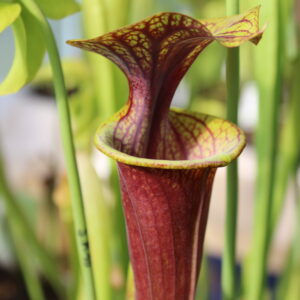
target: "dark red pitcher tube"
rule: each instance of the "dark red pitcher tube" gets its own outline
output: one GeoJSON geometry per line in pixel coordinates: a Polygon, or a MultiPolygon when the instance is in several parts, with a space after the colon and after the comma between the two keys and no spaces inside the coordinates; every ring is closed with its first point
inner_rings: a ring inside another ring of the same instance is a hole
{"type": "Polygon", "coordinates": [[[132,166],[118,163],[124,210],[126,219],[130,249],[130,256],[135,277],[136,299],[167,300],[190,300],[194,299],[195,289],[202,255],[202,251],[213,179],[215,174],[215,168],[208,168],[181,170],[159,169],[132,166]]]}

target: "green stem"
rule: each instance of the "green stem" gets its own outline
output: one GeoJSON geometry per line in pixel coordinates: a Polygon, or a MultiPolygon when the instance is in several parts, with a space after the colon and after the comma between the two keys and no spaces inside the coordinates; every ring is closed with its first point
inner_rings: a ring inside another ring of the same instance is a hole
{"type": "MultiPolygon", "coordinates": [[[[297,171],[295,171],[294,176],[295,197],[295,210],[296,208],[295,216],[296,222],[295,227],[294,240],[292,246],[293,255],[292,258],[293,264],[296,270],[298,270],[298,275],[299,277],[300,265],[300,189],[299,184],[297,180],[297,171]]],[[[297,286],[298,288],[298,283],[297,286]]]]}
{"type": "MultiPolygon", "coordinates": [[[[98,56],[93,53],[87,53],[87,56],[91,71],[95,89],[95,93],[98,105],[98,115],[102,121],[113,115],[126,99],[127,85],[125,92],[122,84],[122,79],[124,83],[124,75],[110,62],[106,59],[98,56]]],[[[87,37],[94,37],[105,33],[113,28],[120,27],[126,18],[125,9],[120,9],[125,7],[127,0],[107,2],[103,0],[84,0],[82,4],[84,27],[84,32],[87,37]],[[115,18],[108,18],[114,14],[115,18]]],[[[115,241],[112,251],[116,253],[117,262],[121,264],[123,274],[125,279],[129,260],[125,226],[117,171],[114,161],[112,167],[111,180],[112,190],[114,194],[116,202],[113,213],[111,217],[114,234],[110,239],[115,241]]],[[[120,294],[124,294],[125,287],[120,290],[120,294]]]]}
{"type": "MultiPolygon", "coordinates": [[[[95,94],[98,108],[98,112],[101,117],[101,121],[105,120],[111,116],[116,111],[115,106],[115,97],[112,64],[108,60],[103,57],[99,57],[93,53],[86,53],[92,75],[93,85],[95,89],[95,94]]],[[[101,0],[84,0],[82,4],[84,31],[86,36],[90,38],[103,34],[108,30],[108,13],[105,1],[101,0]]]]}
{"type": "Polygon", "coordinates": [[[111,216],[112,214],[109,206],[105,198],[102,188],[103,184],[94,169],[90,160],[90,153],[87,151],[81,151],[77,153],[77,158],[85,204],[85,208],[88,224],[90,242],[91,258],[94,267],[93,270],[94,280],[97,299],[102,299],[106,300],[115,299],[112,290],[110,274],[112,269],[111,254],[111,246],[112,228],[111,224],[112,220],[111,216]]]}
{"type": "Polygon", "coordinates": [[[95,292],[92,268],[90,261],[87,226],[85,218],[83,201],[80,184],[79,176],[76,161],[72,132],[70,114],[65,84],[59,55],[54,36],[50,27],[46,19],[34,0],[22,0],[22,2],[36,19],[40,25],[43,32],[44,40],[49,56],[51,67],[52,67],[54,86],[60,122],[60,129],[68,178],[71,194],[73,215],[76,233],[76,239],[82,273],[86,291],[86,295],[85,299],[95,299],[95,292]]]}
{"type": "MultiPolygon", "coordinates": [[[[0,194],[3,197],[6,210],[7,219],[15,248],[17,259],[20,265],[21,270],[24,278],[27,289],[29,295],[32,300],[41,300],[45,299],[41,285],[38,276],[36,268],[34,268],[33,263],[30,263],[31,258],[28,254],[29,247],[25,247],[27,242],[34,250],[41,247],[35,237],[35,236],[29,225],[27,221],[22,214],[17,202],[12,195],[9,188],[5,178],[2,160],[0,157],[0,194]],[[24,251],[24,246],[27,251],[24,251]],[[24,238],[26,238],[26,244],[24,239],[24,238]],[[35,241],[32,243],[30,242],[35,241]]],[[[34,253],[36,254],[42,252],[44,257],[45,255],[42,249],[34,253]]],[[[41,258],[40,256],[37,258],[41,258]]]]}
{"type": "Polygon", "coordinates": [[[116,204],[114,212],[115,213],[114,224],[114,229],[116,233],[117,237],[116,242],[118,243],[117,247],[120,258],[119,258],[123,272],[126,274],[128,267],[129,263],[130,265],[126,233],[126,227],[125,220],[123,212],[121,195],[119,182],[118,171],[114,161],[111,167],[112,168],[111,179],[111,185],[115,193],[116,200],[116,204]]]}
{"type": "Polygon", "coordinates": [[[126,291],[126,295],[125,300],[134,300],[135,298],[135,289],[134,276],[132,267],[130,263],[129,262],[127,276],[126,291]]]}
{"type": "Polygon", "coordinates": [[[292,61],[293,69],[290,79],[292,81],[290,94],[289,105],[283,126],[279,147],[278,168],[281,171],[276,173],[276,180],[274,196],[274,203],[272,213],[272,228],[275,229],[281,214],[282,208],[284,201],[289,177],[294,167],[297,163],[300,144],[299,123],[299,118],[298,113],[300,110],[300,84],[299,86],[300,78],[300,54],[296,59],[292,61]]]}
{"type": "Polygon", "coordinates": [[[299,185],[297,181],[297,174],[296,171],[293,175],[294,186],[295,190],[295,221],[294,235],[293,239],[285,267],[279,283],[279,286],[277,292],[278,299],[284,299],[288,300],[295,299],[299,299],[300,293],[299,285],[300,271],[300,192],[299,185]]]}
{"type": "Polygon", "coordinates": [[[283,43],[282,36],[282,20],[279,0],[267,0],[262,10],[262,14],[272,25],[266,32],[259,47],[255,52],[256,60],[255,64],[256,72],[256,77],[260,96],[259,103],[259,120],[256,134],[258,171],[256,183],[257,187],[255,203],[254,221],[254,230],[249,265],[249,278],[247,278],[247,299],[252,300],[258,300],[262,299],[265,286],[265,282],[267,273],[267,261],[273,230],[271,221],[274,198],[275,182],[277,149],[278,125],[282,80],[281,76],[282,72],[283,43]]]}
{"type": "Polygon", "coordinates": [[[209,263],[207,255],[206,256],[205,252],[202,258],[201,269],[200,275],[198,281],[196,292],[195,300],[209,300],[210,298],[210,290],[209,292],[210,286],[210,280],[209,275],[210,277],[209,268],[209,263]]]}
{"type": "MultiPolygon", "coordinates": [[[[0,195],[2,195],[9,220],[10,225],[12,228],[12,232],[14,235],[18,229],[18,236],[26,237],[26,242],[31,248],[35,256],[38,260],[41,268],[46,277],[51,283],[58,293],[63,294],[63,287],[61,282],[61,278],[62,277],[58,276],[59,272],[58,268],[54,260],[50,255],[41,245],[37,239],[35,234],[30,224],[12,193],[9,188],[7,181],[6,181],[4,169],[1,157],[0,158],[0,195]]],[[[17,256],[22,255],[22,251],[17,252],[17,256]]],[[[16,244],[17,237],[12,237],[16,244]]],[[[25,260],[22,258],[20,258],[20,263],[25,260]]]]}
{"type": "MultiPolygon", "coordinates": [[[[34,266],[34,262],[32,262],[32,258],[30,254],[31,254],[25,241],[26,237],[23,236],[19,226],[10,219],[9,222],[9,226],[12,233],[15,249],[17,256],[22,272],[23,277],[26,285],[29,296],[31,300],[44,300],[45,298],[43,290],[36,267],[34,266]]],[[[8,214],[8,218],[12,218],[9,216],[8,214]]]]}
{"type": "MultiPolygon", "coordinates": [[[[233,161],[227,168],[227,190],[226,213],[225,233],[224,250],[222,266],[222,289],[223,299],[228,300],[233,300],[236,296],[236,276],[235,272],[236,242],[237,212],[238,214],[238,165],[237,161],[233,161]]],[[[227,49],[226,77],[227,89],[227,119],[234,123],[238,123],[238,114],[239,88],[240,81],[239,80],[239,48],[227,49]]],[[[239,14],[239,0],[227,0],[227,15],[239,14]]]]}

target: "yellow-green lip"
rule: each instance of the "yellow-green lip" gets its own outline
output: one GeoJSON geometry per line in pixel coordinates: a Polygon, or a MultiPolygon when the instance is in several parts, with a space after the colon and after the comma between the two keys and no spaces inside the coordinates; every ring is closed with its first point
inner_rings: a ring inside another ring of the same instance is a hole
{"type": "MultiPolygon", "coordinates": [[[[210,116],[216,120],[221,120],[236,129],[239,133],[239,139],[234,147],[216,154],[202,159],[182,160],[167,160],[143,158],[134,156],[121,152],[109,145],[109,139],[111,139],[114,126],[117,122],[117,120],[108,122],[101,124],[97,130],[95,137],[95,144],[98,149],[109,157],[117,161],[118,162],[136,166],[152,168],[167,169],[190,169],[210,167],[222,167],[227,165],[236,158],[237,158],[244,148],[246,144],[246,137],[242,130],[240,129],[234,124],[226,120],[219,118],[210,116]]],[[[200,113],[191,112],[187,110],[175,108],[172,108],[171,111],[186,113],[200,117],[208,116],[200,113]]]]}

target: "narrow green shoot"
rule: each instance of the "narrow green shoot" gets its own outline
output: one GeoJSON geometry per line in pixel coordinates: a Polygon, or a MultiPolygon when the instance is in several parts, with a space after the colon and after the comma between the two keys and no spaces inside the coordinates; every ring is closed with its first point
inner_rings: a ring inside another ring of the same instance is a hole
{"type": "Polygon", "coordinates": [[[267,273],[267,259],[273,232],[271,219],[272,215],[275,184],[276,164],[277,151],[278,121],[281,95],[282,51],[283,44],[282,37],[282,23],[278,1],[274,0],[267,0],[262,9],[262,17],[270,24],[259,47],[255,52],[255,70],[259,93],[260,97],[259,102],[259,117],[256,134],[257,154],[257,163],[256,193],[254,217],[255,222],[254,226],[252,244],[250,255],[248,278],[245,279],[246,290],[246,294],[245,298],[249,300],[262,300],[267,273]]]}
{"type": "Polygon", "coordinates": [[[102,189],[101,180],[97,175],[90,160],[90,153],[82,151],[77,153],[77,158],[81,181],[82,188],[85,204],[85,213],[87,217],[87,224],[89,231],[90,248],[91,254],[91,259],[93,266],[93,274],[97,299],[104,299],[106,300],[115,299],[113,293],[111,281],[111,272],[112,268],[111,255],[111,236],[113,235],[112,230],[111,210],[106,200],[102,189]]]}
{"type": "Polygon", "coordinates": [[[209,267],[209,263],[208,258],[206,254],[204,254],[202,260],[201,266],[201,270],[198,281],[197,286],[195,300],[209,300],[210,294],[210,288],[209,267]]]}
{"type": "Polygon", "coordinates": [[[290,178],[293,177],[295,192],[295,204],[296,208],[295,213],[295,226],[294,239],[291,246],[285,269],[281,277],[277,294],[279,299],[298,299],[300,295],[299,283],[300,269],[300,258],[299,254],[300,236],[300,203],[299,186],[297,183],[297,176],[296,172],[299,156],[300,136],[298,128],[298,112],[300,108],[300,100],[299,96],[300,92],[300,88],[299,84],[300,76],[299,70],[300,64],[300,56],[293,62],[293,71],[291,75],[292,82],[289,107],[287,113],[282,133],[279,161],[278,166],[282,172],[278,172],[276,179],[276,191],[272,217],[272,223],[275,228],[278,221],[285,196],[286,189],[290,178]],[[292,293],[298,292],[298,296],[292,293]]]}
{"type": "MultiPolygon", "coordinates": [[[[20,237],[25,237],[39,263],[41,269],[45,276],[53,286],[60,295],[63,291],[63,287],[60,276],[58,276],[59,270],[57,265],[54,260],[50,255],[41,245],[37,239],[35,234],[21,208],[20,208],[9,187],[5,177],[4,166],[0,157],[0,195],[2,195],[9,220],[12,232],[13,235],[18,233],[18,237],[13,237],[14,241],[20,237]]],[[[25,258],[20,258],[20,262],[21,264],[25,263],[25,258]]],[[[17,255],[22,255],[22,250],[19,254],[17,251],[17,255]]]]}
{"type": "MultiPolygon", "coordinates": [[[[238,164],[235,159],[227,168],[227,191],[225,231],[224,251],[222,265],[222,292],[224,300],[232,300],[236,298],[236,276],[235,272],[236,254],[236,240],[238,205],[238,164]]],[[[227,49],[226,75],[227,93],[227,119],[237,124],[238,120],[239,85],[240,84],[239,75],[239,48],[227,49]]],[[[227,15],[239,14],[239,0],[227,0],[227,15]]]]}
{"type": "Polygon", "coordinates": [[[135,298],[135,290],[134,277],[133,270],[131,264],[129,264],[128,267],[127,279],[126,288],[126,300],[134,300],[135,298]]]}
{"type": "MultiPolygon", "coordinates": [[[[2,160],[0,156],[0,194],[4,201],[6,211],[7,219],[17,257],[27,289],[30,299],[35,300],[41,300],[45,299],[40,281],[38,277],[37,269],[33,266],[35,262],[30,262],[32,259],[28,254],[29,247],[27,247],[24,238],[25,236],[28,243],[28,241],[35,241],[29,244],[35,251],[35,246],[40,249],[35,254],[39,253],[43,253],[43,257],[47,259],[47,254],[44,254],[34,234],[29,225],[29,224],[21,213],[21,211],[18,206],[17,202],[13,196],[9,188],[6,180],[2,160]],[[23,250],[24,246],[26,251],[23,250]]],[[[46,261],[43,259],[42,257],[42,261],[46,261]]],[[[52,269],[50,272],[53,273],[52,269]]],[[[38,259],[41,257],[37,257],[38,259]]]]}
{"type": "Polygon", "coordinates": [[[281,277],[280,282],[278,289],[277,294],[278,299],[284,299],[288,300],[299,299],[300,295],[299,283],[300,275],[300,192],[299,185],[297,181],[297,175],[295,171],[293,178],[294,183],[295,207],[295,222],[294,235],[289,254],[287,260],[286,267],[281,277]]]}
{"type": "Polygon", "coordinates": [[[274,197],[274,203],[272,213],[272,228],[275,229],[281,213],[289,178],[293,169],[297,163],[299,153],[300,141],[298,112],[300,111],[300,101],[299,97],[300,93],[300,88],[299,84],[300,78],[300,74],[299,70],[300,66],[300,55],[297,56],[299,57],[292,61],[293,69],[291,76],[292,83],[291,84],[290,101],[285,121],[283,126],[279,148],[278,168],[281,172],[277,172],[276,177],[274,197]]]}
{"type": "MultiPolygon", "coordinates": [[[[45,300],[44,292],[40,281],[39,276],[37,269],[34,265],[35,264],[32,260],[32,257],[30,257],[30,253],[28,245],[26,245],[26,237],[22,236],[22,232],[20,230],[19,226],[14,221],[10,219],[9,222],[9,226],[12,233],[14,246],[18,260],[27,289],[28,294],[31,300],[45,300]]],[[[10,216],[8,213],[8,219],[10,216]]]]}
{"type": "MultiPolygon", "coordinates": [[[[126,92],[121,84],[123,78],[124,82],[124,75],[110,62],[106,58],[100,57],[94,53],[86,53],[87,59],[92,72],[92,76],[94,83],[95,93],[99,116],[102,122],[118,110],[126,100],[126,92]]],[[[112,1],[109,3],[103,0],[84,0],[82,4],[84,30],[85,36],[90,37],[106,33],[114,27],[125,25],[121,23],[126,21],[126,17],[125,9],[119,9],[126,6],[126,1],[112,1]],[[115,18],[108,18],[112,13],[116,14],[115,18]]],[[[114,234],[107,243],[114,239],[114,247],[113,251],[116,255],[118,263],[120,263],[124,277],[125,279],[127,270],[129,258],[126,236],[125,223],[122,209],[117,170],[113,161],[111,167],[111,185],[115,200],[114,210],[111,217],[114,234]]],[[[102,257],[103,263],[99,268],[110,258],[102,257]]],[[[125,293],[123,288],[121,294],[125,293]]],[[[103,290],[103,283],[101,285],[103,290]]],[[[126,88],[127,90],[127,81],[126,88]]]]}
{"type": "MultiPolygon", "coordinates": [[[[98,112],[101,117],[102,121],[106,119],[115,112],[115,102],[114,87],[112,65],[104,58],[99,58],[95,53],[86,53],[91,71],[95,90],[98,112]]],[[[85,35],[89,37],[100,35],[105,33],[108,29],[107,10],[105,1],[101,0],[84,0],[82,4],[84,31],[85,35]]]]}
{"type": "Polygon", "coordinates": [[[57,103],[61,129],[61,134],[65,159],[69,183],[71,193],[73,214],[76,233],[77,248],[78,248],[83,279],[85,284],[86,298],[84,299],[91,300],[95,299],[95,291],[93,279],[92,267],[90,261],[88,234],[84,211],[84,208],[76,159],[71,126],[70,114],[67,96],[61,64],[53,33],[46,19],[38,6],[34,0],[22,0],[21,2],[36,19],[44,33],[45,44],[49,55],[50,63],[52,68],[55,92],[57,103]]]}

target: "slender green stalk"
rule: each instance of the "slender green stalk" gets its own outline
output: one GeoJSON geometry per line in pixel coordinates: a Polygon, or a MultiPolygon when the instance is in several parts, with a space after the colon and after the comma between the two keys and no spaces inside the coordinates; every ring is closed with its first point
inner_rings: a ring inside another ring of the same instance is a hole
{"type": "MultiPolygon", "coordinates": [[[[227,191],[226,214],[225,233],[224,250],[222,266],[222,292],[224,300],[232,300],[236,298],[236,276],[235,272],[236,246],[236,234],[238,206],[238,165],[237,161],[233,161],[227,168],[227,191]]],[[[226,75],[227,91],[227,119],[234,123],[238,123],[238,112],[239,90],[239,86],[240,82],[239,77],[239,48],[227,49],[226,75]]],[[[227,15],[239,14],[239,0],[227,0],[227,15]]]]}
{"type": "MultiPolygon", "coordinates": [[[[102,121],[114,114],[123,104],[126,100],[127,85],[126,92],[121,84],[124,75],[113,64],[106,59],[98,56],[93,53],[86,53],[92,74],[98,106],[98,114],[102,121]]],[[[114,0],[109,2],[102,0],[84,0],[82,5],[84,25],[84,32],[87,37],[94,37],[105,33],[112,29],[122,26],[128,16],[125,14],[127,0],[114,0]],[[113,19],[108,17],[114,15],[113,19]]],[[[119,262],[125,279],[129,260],[128,255],[125,224],[122,208],[119,184],[117,170],[113,161],[111,176],[111,185],[116,201],[113,213],[111,217],[113,221],[112,223],[114,235],[109,238],[114,240],[115,247],[112,252],[116,253],[118,264],[119,262]]],[[[122,292],[120,291],[123,297],[125,286],[122,292]]],[[[103,261],[109,258],[103,257],[103,261]]]]}
{"type": "Polygon", "coordinates": [[[90,153],[87,151],[80,151],[77,155],[78,164],[85,204],[85,213],[88,218],[87,223],[89,231],[91,258],[94,267],[93,268],[94,279],[97,298],[107,300],[115,299],[112,293],[111,279],[110,275],[112,267],[111,256],[111,237],[113,236],[111,222],[111,210],[106,200],[102,189],[101,180],[97,175],[90,160],[90,153]]]}
{"type": "Polygon", "coordinates": [[[271,220],[273,205],[273,198],[275,186],[276,163],[277,149],[278,121],[281,95],[281,82],[283,46],[281,24],[281,17],[280,4],[278,0],[267,0],[262,9],[262,17],[271,24],[266,31],[261,43],[255,51],[255,59],[256,77],[260,96],[259,107],[259,120],[256,135],[258,167],[254,219],[254,226],[252,246],[250,254],[249,269],[248,277],[245,282],[246,286],[246,299],[251,300],[259,300],[263,298],[263,294],[267,272],[267,259],[273,231],[271,220]]]}
{"type": "Polygon", "coordinates": [[[297,181],[297,175],[295,171],[293,178],[295,191],[295,219],[296,219],[294,231],[294,235],[286,265],[286,267],[282,275],[279,286],[277,294],[279,299],[291,300],[295,299],[299,299],[300,295],[299,281],[300,277],[300,192],[299,185],[297,181]]]}
{"type": "Polygon", "coordinates": [[[126,272],[128,268],[129,261],[128,244],[127,246],[126,229],[125,220],[123,212],[121,195],[117,168],[115,164],[115,162],[113,162],[112,168],[111,181],[111,185],[113,189],[115,192],[116,201],[117,201],[115,208],[115,216],[114,229],[118,234],[118,241],[117,239],[119,252],[120,257],[120,261],[123,272],[126,272]]]}
{"type": "Polygon", "coordinates": [[[197,285],[195,300],[209,300],[210,296],[209,290],[210,286],[209,269],[209,263],[208,258],[206,254],[204,254],[202,260],[201,266],[201,270],[197,285]]]}
{"type": "MultiPolygon", "coordinates": [[[[26,241],[31,248],[35,256],[40,263],[40,267],[46,277],[60,295],[63,291],[63,287],[60,276],[58,276],[59,270],[54,260],[50,255],[41,245],[37,239],[35,234],[29,222],[17,202],[9,188],[8,184],[5,177],[4,169],[1,157],[0,158],[0,193],[3,197],[7,214],[9,218],[9,222],[11,227],[13,226],[12,231],[13,235],[18,229],[18,236],[26,237],[26,241]]],[[[22,251],[16,255],[24,255],[22,251]]],[[[20,263],[26,259],[20,258],[20,263]]],[[[14,241],[18,238],[17,237],[13,237],[14,241]]]]}
{"type": "MultiPolygon", "coordinates": [[[[30,241],[34,240],[34,242],[29,244],[35,251],[35,246],[40,247],[38,242],[37,242],[34,234],[26,220],[19,209],[17,202],[12,195],[5,178],[2,161],[0,157],[0,194],[4,200],[6,211],[7,219],[12,237],[13,242],[15,247],[17,259],[20,265],[21,270],[24,278],[27,289],[29,295],[32,300],[43,300],[44,298],[43,291],[38,276],[38,272],[34,266],[34,262],[29,261],[33,259],[28,255],[28,245],[26,248],[26,243],[30,241]],[[27,251],[24,251],[24,246],[27,251]],[[24,238],[26,238],[26,242],[25,242],[24,238]]],[[[42,249],[35,253],[43,252],[42,249]]],[[[47,257],[47,254],[43,254],[43,256],[47,257]]]]}
{"type": "Polygon", "coordinates": [[[286,118],[281,140],[280,165],[278,165],[281,171],[277,173],[276,193],[275,197],[274,208],[272,216],[272,223],[274,227],[277,223],[283,203],[286,188],[288,183],[288,179],[293,175],[294,186],[295,190],[295,216],[296,222],[294,232],[294,237],[285,267],[285,268],[281,277],[277,293],[279,299],[298,299],[300,296],[299,280],[300,276],[300,220],[300,192],[299,185],[297,182],[297,169],[299,157],[300,136],[298,128],[299,120],[298,114],[300,107],[300,88],[299,84],[300,76],[299,70],[300,64],[300,55],[293,63],[293,71],[291,75],[292,84],[289,107],[286,118]]]}
{"type": "MultiPolygon", "coordinates": [[[[98,56],[93,53],[86,53],[92,74],[93,86],[94,86],[99,115],[101,116],[102,121],[110,117],[115,111],[115,102],[114,87],[112,65],[107,59],[98,56]]],[[[84,0],[82,4],[83,20],[85,35],[89,38],[104,34],[108,29],[108,13],[105,1],[101,0],[84,0]]],[[[120,8],[116,8],[117,11],[120,8]]]]}
{"type": "Polygon", "coordinates": [[[85,299],[90,300],[95,299],[95,292],[92,268],[90,261],[88,234],[84,211],[84,207],[80,184],[79,176],[76,161],[72,132],[69,108],[62,68],[54,36],[50,27],[46,19],[34,0],[22,0],[21,2],[26,6],[29,11],[36,19],[39,23],[44,35],[44,40],[48,53],[53,74],[53,78],[60,122],[61,134],[69,184],[71,193],[73,214],[76,233],[76,238],[83,278],[85,285],[86,294],[85,299]]]}
{"type": "Polygon", "coordinates": [[[277,223],[281,213],[289,178],[294,167],[297,163],[299,152],[300,143],[299,124],[299,118],[298,113],[300,110],[300,84],[299,86],[300,78],[300,54],[297,59],[293,60],[293,69],[290,80],[292,81],[290,94],[289,105],[282,131],[279,148],[278,169],[281,171],[276,173],[276,180],[274,196],[274,203],[272,213],[272,228],[276,228],[277,223]]]}
{"type": "MultiPolygon", "coordinates": [[[[22,232],[21,232],[19,227],[16,223],[11,220],[9,220],[10,225],[9,225],[12,232],[13,238],[13,243],[14,243],[17,256],[22,272],[27,289],[29,296],[31,300],[44,300],[45,298],[43,290],[36,267],[33,265],[35,264],[32,260],[29,249],[28,245],[26,245],[26,237],[22,236],[22,232]]],[[[10,218],[9,214],[7,218],[10,218]]]]}
{"type": "MultiPolygon", "coordinates": [[[[65,222],[70,239],[70,246],[71,248],[69,254],[69,258],[70,268],[72,275],[72,281],[71,281],[68,289],[66,295],[67,293],[66,299],[72,300],[75,299],[80,299],[82,298],[78,297],[81,285],[81,281],[79,259],[76,244],[76,238],[72,219],[69,219],[69,220],[65,222]]],[[[70,207],[66,209],[70,210],[72,208],[70,207]]]]}
{"type": "Polygon", "coordinates": [[[127,279],[126,288],[126,300],[134,300],[135,296],[135,290],[134,277],[133,270],[131,264],[129,264],[128,267],[127,279]]]}

